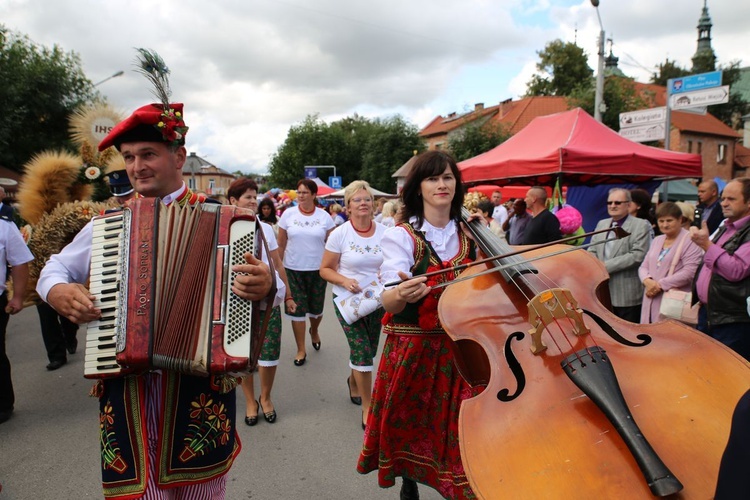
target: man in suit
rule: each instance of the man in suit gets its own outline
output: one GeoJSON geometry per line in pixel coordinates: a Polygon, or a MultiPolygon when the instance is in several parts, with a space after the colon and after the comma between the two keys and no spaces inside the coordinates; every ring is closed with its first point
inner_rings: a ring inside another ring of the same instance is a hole
{"type": "Polygon", "coordinates": [[[700,183],[698,187],[698,196],[699,202],[697,209],[701,215],[701,219],[706,222],[709,234],[713,234],[719,226],[724,218],[719,201],[719,191],[717,183],[713,180],[707,180],[700,183]]]}
{"type": "Polygon", "coordinates": [[[613,312],[619,317],[628,321],[637,323],[640,319],[640,312],[643,294],[643,286],[638,275],[638,270],[648,251],[651,240],[651,226],[648,221],[629,215],[629,208],[632,201],[630,191],[620,188],[614,188],[609,191],[607,202],[607,209],[610,217],[599,221],[596,230],[619,226],[630,235],[621,239],[615,239],[613,233],[601,233],[593,236],[588,250],[603,262],[610,276],[609,287],[613,312]]]}

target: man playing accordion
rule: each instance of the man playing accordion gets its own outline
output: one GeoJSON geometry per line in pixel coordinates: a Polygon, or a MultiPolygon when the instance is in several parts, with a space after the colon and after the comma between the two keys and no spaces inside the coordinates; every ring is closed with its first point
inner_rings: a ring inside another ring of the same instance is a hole
{"type": "MultiPolygon", "coordinates": [[[[235,428],[235,389],[238,380],[230,375],[193,376],[163,369],[98,380],[91,394],[99,397],[103,489],[106,498],[224,498],[227,473],[241,447],[235,428]]],[[[114,145],[123,156],[128,176],[138,196],[159,197],[164,203],[193,204],[205,201],[205,197],[192,192],[183,182],[182,169],[186,156],[184,137],[187,130],[182,117],[182,104],[168,102],[141,107],[114,128],[99,146],[100,151],[114,145]]],[[[61,253],[52,256],[40,275],[37,288],[39,295],[62,315],[78,324],[98,319],[102,312],[94,306],[95,297],[86,287],[92,250],[92,223],[89,223],[61,253]]],[[[281,280],[271,274],[265,253],[260,261],[248,253],[245,264],[234,266],[232,270],[239,273],[231,290],[243,299],[256,301],[267,298],[276,279],[275,306],[284,298],[285,286],[281,280]]]]}

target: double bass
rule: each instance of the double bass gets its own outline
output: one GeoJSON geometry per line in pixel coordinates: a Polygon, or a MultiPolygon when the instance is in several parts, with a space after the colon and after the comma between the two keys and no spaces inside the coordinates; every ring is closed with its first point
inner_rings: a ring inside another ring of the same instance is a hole
{"type": "Polygon", "coordinates": [[[521,255],[500,257],[515,251],[476,220],[467,224],[484,254],[498,259],[470,268],[443,292],[438,308],[441,323],[452,339],[459,371],[470,384],[486,386],[480,395],[462,402],[459,419],[459,433],[462,461],[474,492],[483,499],[592,498],[654,498],[706,499],[713,497],[721,456],[726,445],[734,406],[750,385],[750,365],[736,353],[713,339],[673,320],[643,326],[624,321],[609,312],[608,275],[602,263],[588,252],[561,245],[536,249],[521,255]]]}

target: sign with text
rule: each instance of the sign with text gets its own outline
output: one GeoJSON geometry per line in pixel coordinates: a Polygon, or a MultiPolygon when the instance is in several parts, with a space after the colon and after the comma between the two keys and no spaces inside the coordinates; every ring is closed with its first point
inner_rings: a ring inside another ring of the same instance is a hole
{"type": "Polygon", "coordinates": [[[332,188],[337,190],[342,188],[342,177],[340,176],[329,176],[328,181],[328,185],[332,188]]]}
{"type": "Polygon", "coordinates": [[[657,108],[639,110],[630,112],[620,113],[619,118],[620,129],[633,127],[657,123],[666,123],[666,107],[659,107],[657,108]]]}
{"type": "Polygon", "coordinates": [[[670,108],[676,110],[695,107],[726,103],[729,99],[729,85],[719,87],[678,94],[671,96],[670,101],[670,108]]]}
{"type": "Polygon", "coordinates": [[[715,71],[700,74],[687,76],[668,80],[668,84],[667,89],[670,94],[675,94],[722,86],[722,71],[715,71]]]}
{"type": "Polygon", "coordinates": [[[619,131],[620,135],[635,142],[644,142],[664,140],[666,136],[666,128],[664,123],[658,123],[652,124],[624,128],[619,131]]]}
{"type": "Polygon", "coordinates": [[[312,179],[317,177],[317,168],[311,167],[305,167],[304,170],[304,177],[312,179]]]}

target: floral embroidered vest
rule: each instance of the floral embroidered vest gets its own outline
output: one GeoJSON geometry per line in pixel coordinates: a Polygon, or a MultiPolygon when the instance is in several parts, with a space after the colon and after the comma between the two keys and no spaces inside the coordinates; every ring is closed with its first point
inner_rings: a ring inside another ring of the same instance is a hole
{"type": "MultiPolygon", "coordinates": [[[[444,330],[440,324],[437,311],[438,302],[445,288],[438,288],[432,290],[428,295],[415,304],[407,303],[405,307],[400,313],[394,314],[387,313],[383,319],[383,332],[387,334],[406,335],[435,334],[445,334],[444,330]]],[[[411,270],[412,275],[423,274],[441,269],[453,267],[474,260],[476,253],[474,244],[461,230],[457,232],[459,239],[459,251],[454,257],[447,261],[441,262],[437,254],[421,232],[417,230],[409,223],[401,223],[400,227],[404,228],[414,241],[414,255],[415,263],[411,270]]],[[[455,279],[458,273],[452,271],[428,278],[426,285],[431,286],[455,279]]]]}
{"type": "MultiPolygon", "coordinates": [[[[174,487],[206,481],[225,474],[242,448],[235,430],[237,378],[229,376],[196,377],[162,369],[160,384],[162,411],[156,424],[159,428],[159,439],[156,445],[155,482],[162,488],[174,487]]],[[[100,399],[100,432],[103,492],[106,498],[128,499],[140,497],[145,491],[150,458],[148,454],[148,426],[153,424],[148,420],[145,404],[150,384],[156,384],[155,374],[127,376],[97,381],[91,393],[100,399]]],[[[188,189],[174,201],[182,206],[206,201],[205,195],[198,195],[188,189]]]]}

